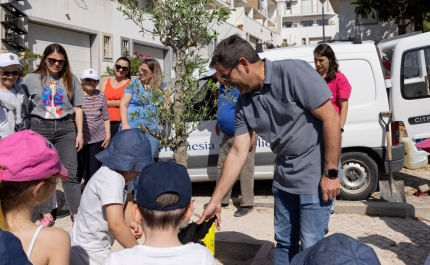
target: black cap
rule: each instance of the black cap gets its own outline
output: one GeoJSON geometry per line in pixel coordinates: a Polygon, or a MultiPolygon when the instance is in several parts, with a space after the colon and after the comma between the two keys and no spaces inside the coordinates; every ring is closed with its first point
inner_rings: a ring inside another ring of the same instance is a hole
{"type": "Polygon", "coordinates": [[[191,202],[192,194],[192,187],[190,178],[186,168],[184,166],[171,162],[157,162],[144,167],[138,179],[137,188],[136,203],[142,207],[151,210],[169,211],[186,207],[191,202]],[[157,198],[164,193],[176,193],[179,197],[178,203],[163,208],[157,207],[156,202],[157,198]]]}

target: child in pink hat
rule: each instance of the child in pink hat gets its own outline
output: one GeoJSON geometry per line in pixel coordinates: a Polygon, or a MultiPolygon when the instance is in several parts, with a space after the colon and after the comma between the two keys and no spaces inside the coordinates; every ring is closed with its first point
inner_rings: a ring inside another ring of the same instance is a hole
{"type": "Polygon", "coordinates": [[[59,228],[38,226],[31,221],[32,208],[47,200],[56,188],[57,178],[68,179],[68,173],[61,163],[58,153],[50,142],[40,135],[30,130],[26,130],[15,133],[0,141],[0,229],[9,231],[21,241],[23,248],[33,265],[60,264],[68,264],[70,257],[70,238],[67,232],[59,228]]]}

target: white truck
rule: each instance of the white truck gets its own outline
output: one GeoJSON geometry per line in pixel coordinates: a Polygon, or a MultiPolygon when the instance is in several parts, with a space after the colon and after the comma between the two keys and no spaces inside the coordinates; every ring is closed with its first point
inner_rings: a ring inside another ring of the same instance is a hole
{"type": "MultiPolygon", "coordinates": [[[[392,56],[390,76],[386,76],[378,49],[372,41],[365,41],[360,44],[349,42],[330,43],[339,62],[339,69],[348,79],[352,86],[348,115],[342,138],[342,152],[341,157],[343,178],[340,197],[349,200],[362,200],[370,196],[377,188],[380,173],[387,174],[388,168],[385,130],[379,115],[381,111],[393,111],[393,121],[391,125],[392,139],[392,158],[393,172],[400,171],[403,167],[405,152],[403,144],[399,143],[399,121],[404,123],[412,145],[422,140],[430,137],[430,93],[429,88],[430,66],[430,33],[424,33],[400,39],[394,45],[394,51],[392,56]]],[[[188,152],[188,171],[193,182],[216,180],[216,167],[222,136],[215,135],[215,128],[216,120],[204,121],[204,126],[190,134],[188,152]]],[[[255,179],[271,179],[273,175],[275,156],[271,151],[269,143],[259,137],[255,157],[255,179]]],[[[273,61],[287,59],[299,59],[304,60],[314,67],[313,51],[316,45],[293,47],[267,50],[260,54],[260,58],[267,58],[273,61]]],[[[168,148],[163,147],[159,149],[158,158],[162,160],[172,159],[172,151],[168,148]]],[[[424,151],[414,148],[414,154],[418,156],[429,155],[424,151]]]]}

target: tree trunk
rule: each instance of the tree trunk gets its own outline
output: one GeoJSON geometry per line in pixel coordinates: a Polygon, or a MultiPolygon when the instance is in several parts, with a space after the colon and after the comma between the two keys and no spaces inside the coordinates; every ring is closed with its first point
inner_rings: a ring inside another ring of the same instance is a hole
{"type": "Polygon", "coordinates": [[[187,139],[186,122],[181,118],[183,110],[182,105],[182,99],[184,96],[184,83],[183,78],[186,73],[186,68],[182,58],[185,58],[186,54],[184,48],[175,52],[176,58],[176,63],[175,67],[176,79],[175,86],[174,103],[173,107],[175,115],[175,121],[174,119],[175,129],[175,140],[177,148],[173,149],[175,162],[184,166],[187,167],[187,162],[188,158],[187,151],[188,144],[187,139]]]}

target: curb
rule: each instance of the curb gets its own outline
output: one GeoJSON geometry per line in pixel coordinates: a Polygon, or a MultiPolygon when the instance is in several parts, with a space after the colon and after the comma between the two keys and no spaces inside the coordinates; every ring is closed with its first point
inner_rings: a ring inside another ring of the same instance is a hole
{"type": "Polygon", "coordinates": [[[385,202],[369,201],[346,201],[336,200],[335,213],[348,213],[383,216],[402,217],[404,218],[411,217],[430,218],[430,205],[425,203],[417,203],[413,204],[405,203],[385,202]]]}
{"type": "MultiPolygon", "coordinates": [[[[386,202],[374,201],[350,201],[336,200],[335,213],[362,214],[366,215],[383,216],[400,217],[407,218],[405,217],[430,218],[430,204],[424,203],[413,203],[415,204],[407,203],[386,202]]],[[[255,196],[254,205],[258,207],[265,207],[274,208],[274,203],[273,196],[255,196]]],[[[193,197],[193,199],[200,201],[209,202],[210,197],[193,197]]],[[[232,198],[233,204],[238,205],[240,204],[240,198],[232,198]]]]}

